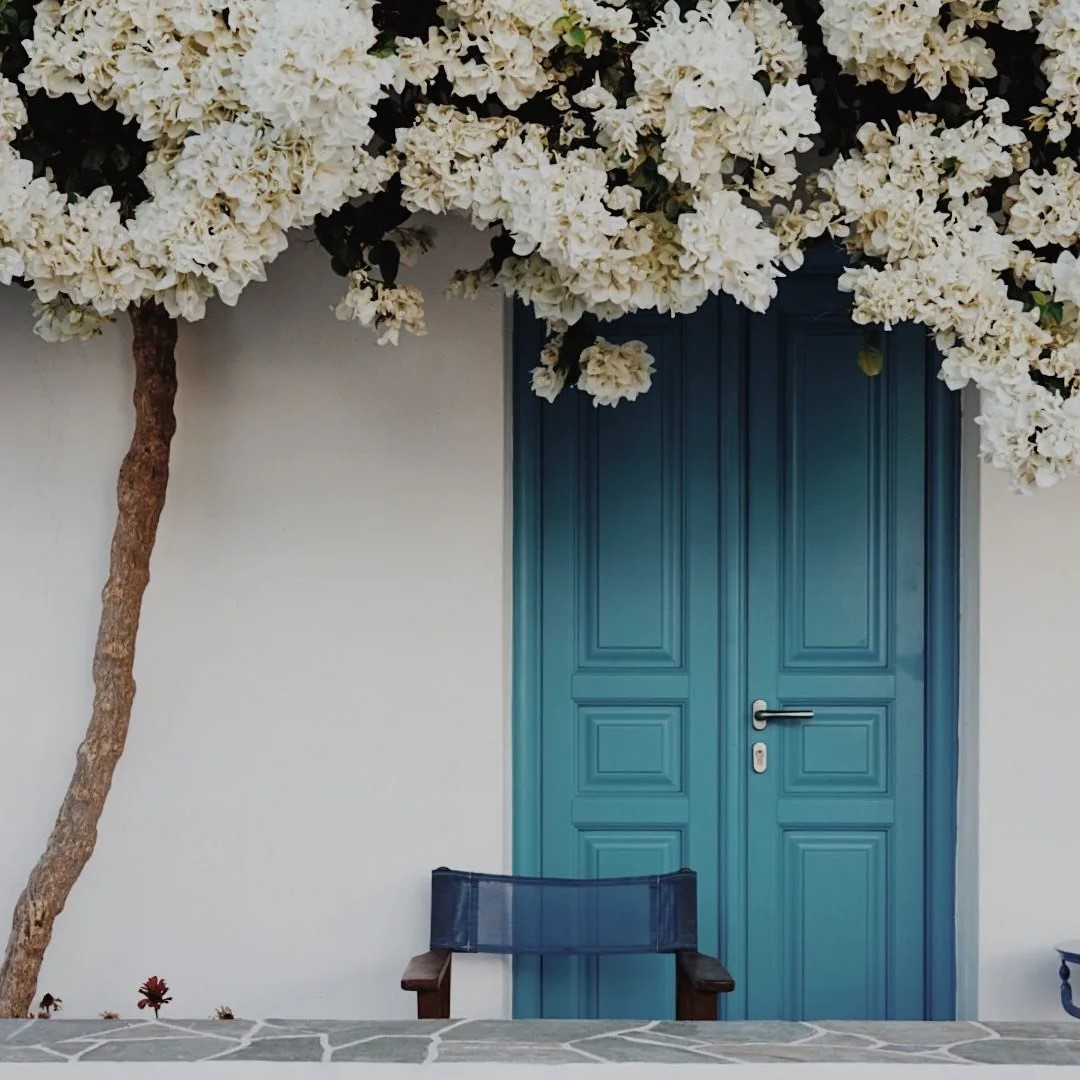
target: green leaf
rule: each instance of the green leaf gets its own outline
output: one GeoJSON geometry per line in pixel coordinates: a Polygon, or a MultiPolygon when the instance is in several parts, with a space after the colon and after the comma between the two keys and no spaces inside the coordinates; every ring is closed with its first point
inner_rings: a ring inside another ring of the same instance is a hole
{"type": "Polygon", "coordinates": [[[687,204],[681,200],[670,196],[664,203],[663,210],[664,215],[672,224],[676,224],[680,215],[688,210],[687,204]]]}
{"type": "Polygon", "coordinates": [[[571,43],[584,48],[588,40],[589,33],[586,27],[579,26],[574,26],[569,31],[567,35],[571,43]]]}
{"type": "Polygon", "coordinates": [[[1041,316],[1048,321],[1057,324],[1061,324],[1063,317],[1063,303],[1055,301],[1044,304],[1040,306],[1041,316]]]}
{"type": "Polygon", "coordinates": [[[367,262],[366,254],[368,245],[356,230],[349,230],[342,239],[337,250],[340,255],[355,268],[359,268],[365,266],[367,262]]]}
{"type": "Polygon", "coordinates": [[[368,252],[368,256],[371,262],[378,267],[384,282],[388,285],[395,286],[400,264],[400,252],[396,244],[391,241],[384,239],[373,245],[368,252]]]}
{"type": "Polygon", "coordinates": [[[945,176],[950,177],[956,174],[959,164],[958,158],[953,157],[949,157],[944,159],[939,167],[939,171],[945,176]]]}
{"type": "Polygon", "coordinates": [[[881,374],[884,366],[884,356],[880,349],[873,346],[865,346],[858,352],[857,363],[859,368],[867,377],[875,377],[881,374]]]}
{"type": "Polygon", "coordinates": [[[392,34],[380,37],[376,44],[368,53],[377,58],[385,58],[396,55],[397,51],[396,40],[396,36],[392,34]]]}
{"type": "Polygon", "coordinates": [[[754,75],[754,79],[762,86],[766,93],[770,92],[772,85],[771,79],[767,73],[763,71],[759,71],[754,75]]]}

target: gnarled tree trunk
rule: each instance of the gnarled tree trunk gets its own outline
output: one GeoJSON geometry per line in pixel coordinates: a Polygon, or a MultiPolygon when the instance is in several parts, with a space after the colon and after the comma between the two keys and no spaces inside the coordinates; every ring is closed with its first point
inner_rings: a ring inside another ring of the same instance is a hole
{"type": "Polygon", "coordinates": [[[102,594],[102,610],[93,663],[94,697],[92,714],[83,743],[78,750],[75,770],[45,849],[15,906],[11,933],[0,971],[0,1017],[26,1017],[33,1000],[40,969],[55,921],[96,845],[98,823],[126,740],[135,690],[133,664],[143,596],[149,580],[149,563],[167,490],[170,444],[176,427],[174,404],[176,389],[175,349],[178,325],[158,305],[144,304],[130,311],[133,333],[135,428],[131,444],[120,469],[117,492],[118,514],[112,543],[109,575],[102,594]]]}

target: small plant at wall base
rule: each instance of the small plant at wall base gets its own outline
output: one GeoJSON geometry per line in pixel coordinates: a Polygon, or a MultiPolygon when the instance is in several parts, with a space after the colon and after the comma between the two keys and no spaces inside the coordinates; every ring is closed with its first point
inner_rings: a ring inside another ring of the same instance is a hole
{"type": "Polygon", "coordinates": [[[140,998],[136,1006],[141,1010],[145,1008],[152,1008],[156,1020],[159,1018],[159,1011],[164,1005],[169,1003],[173,1000],[169,993],[169,988],[166,981],[156,976],[150,976],[139,989],[140,998]]]}
{"type": "MultiPolygon", "coordinates": [[[[180,0],[142,6],[130,0],[0,0],[0,281],[31,292],[38,333],[51,340],[88,337],[118,317],[131,323],[135,428],[117,480],[117,516],[92,666],[94,694],[89,724],[51,834],[17,901],[0,970],[0,1016],[27,1016],[53,927],[96,844],[98,824],[127,739],[135,692],[133,669],[140,614],[170,471],[179,322],[202,319],[212,298],[232,306],[301,230],[311,227],[347,286],[335,314],[372,328],[381,344],[424,329],[423,296],[401,276],[433,244],[433,233],[413,215],[461,215],[491,235],[491,258],[454,276],[450,291],[468,296],[490,285],[531,305],[550,330],[532,377],[537,394],[552,401],[571,386],[605,406],[647,393],[656,366],[644,343],[604,337],[603,323],[634,311],[688,314],[719,292],[762,312],[811,243],[842,241],[853,262],[840,278],[856,321],[882,329],[912,319],[935,335],[948,385],[982,389],[982,453],[1028,490],[1080,470],[1080,137],[1080,37],[1070,0],[538,0],[520,5],[498,0],[180,0]]],[[[870,345],[856,361],[871,376],[883,353],[870,345]]]]}
{"type": "Polygon", "coordinates": [[[52,1014],[59,1011],[62,1003],[60,999],[49,993],[45,993],[42,997],[38,1005],[36,1014],[32,1014],[31,1018],[38,1019],[51,1019],[52,1014]]]}

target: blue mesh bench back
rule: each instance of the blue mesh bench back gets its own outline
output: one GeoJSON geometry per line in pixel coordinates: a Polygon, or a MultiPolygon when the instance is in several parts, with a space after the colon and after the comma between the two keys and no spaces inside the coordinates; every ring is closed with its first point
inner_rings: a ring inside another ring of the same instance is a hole
{"type": "Polygon", "coordinates": [[[440,868],[432,872],[431,948],[465,952],[517,954],[597,954],[665,952],[697,949],[696,874],[691,870],[641,877],[582,879],[537,878],[483,874],[440,868]]]}

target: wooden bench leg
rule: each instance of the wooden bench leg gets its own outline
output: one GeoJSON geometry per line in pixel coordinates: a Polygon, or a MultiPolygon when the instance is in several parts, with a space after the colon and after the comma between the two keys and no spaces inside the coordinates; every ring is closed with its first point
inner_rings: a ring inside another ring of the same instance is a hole
{"type": "Polygon", "coordinates": [[[451,971],[449,965],[438,989],[417,992],[417,1013],[418,1019],[449,1019],[451,1014],[451,971]]]}
{"type": "Polygon", "coordinates": [[[690,1020],[716,1021],[718,1017],[718,993],[733,991],[735,987],[734,979],[719,960],[687,949],[676,954],[676,1019],[681,1021],[690,1020]]]}
{"type": "Polygon", "coordinates": [[[452,953],[445,950],[434,950],[411,960],[401,981],[402,989],[417,992],[417,1019],[450,1019],[452,953]]]}
{"type": "Polygon", "coordinates": [[[696,989],[694,983],[677,967],[676,976],[676,1020],[683,1021],[693,1020],[714,1021],[718,1020],[718,994],[714,991],[710,992],[696,989]]]}

